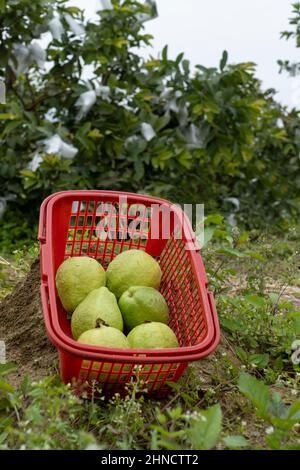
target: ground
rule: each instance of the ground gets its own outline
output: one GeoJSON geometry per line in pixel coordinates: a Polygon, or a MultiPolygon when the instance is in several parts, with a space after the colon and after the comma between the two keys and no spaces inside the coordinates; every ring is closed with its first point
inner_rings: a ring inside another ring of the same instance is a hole
{"type": "MultiPolygon", "coordinates": [[[[59,371],[56,351],[46,336],[39,296],[39,264],[36,260],[29,271],[30,258],[25,269],[4,260],[2,264],[2,300],[0,304],[0,338],[6,341],[8,360],[17,364],[17,370],[11,373],[6,380],[16,387],[8,399],[17,411],[17,428],[9,433],[4,446],[26,446],[31,449],[58,446],[53,435],[49,437],[47,420],[59,421],[55,433],[64,435],[64,444],[58,444],[64,448],[79,448],[91,446],[106,448],[220,448],[299,448],[300,403],[297,399],[299,391],[299,367],[291,361],[292,344],[299,336],[300,295],[298,243],[300,238],[298,230],[294,230],[284,237],[260,235],[255,241],[243,233],[230,233],[230,248],[218,238],[202,250],[212,290],[215,294],[222,332],[220,345],[212,355],[190,366],[169,397],[162,400],[154,400],[141,395],[138,381],[130,386],[126,401],[116,397],[110,401],[91,402],[74,397],[71,391],[53,378],[59,371]],[[31,439],[20,434],[24,427],[29,426],[31,439]],[[58,400],[58,411],[45,402],[58,400]],[[24,384],[24,378],[27,373],[32,378],[24,384]],[[208,422],[205,430],[199,427],[202,422],[208,422]],[[197,439],[193,438],[193,429],[197,429],[197,439]],[[220,412],[220,429],[216,426],[220,412]],[[37,434],[44,436],[42,445],[37,434]],[[217,438],[211,440],[213,430],[217,438]],[[35,417],[38,409],[40,418],[35,417]]],[[[216,235],[226,230],[222,226],[216,235]]]]}

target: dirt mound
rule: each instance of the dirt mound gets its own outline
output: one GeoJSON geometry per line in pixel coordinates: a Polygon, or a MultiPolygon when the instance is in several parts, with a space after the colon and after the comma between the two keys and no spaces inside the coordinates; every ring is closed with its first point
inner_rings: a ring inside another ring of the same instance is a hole
{"type": "Polygon", "coordinates": [[[32,266],[31,270],[25,279],[17,285],[13,292],[2,300],[0,304],[0,340],[4,340],[6,347],[6,360],[15,362],[18,368],[17,373],[10,375],[10,381],[16,384],[20,383],[27,373],[33,380],[37,380],[53,372],[57,362],[57,355],[56,350],[52,345],[46,335],[40,299],[40,270],[39,263],[37,260],[32,266]]]}

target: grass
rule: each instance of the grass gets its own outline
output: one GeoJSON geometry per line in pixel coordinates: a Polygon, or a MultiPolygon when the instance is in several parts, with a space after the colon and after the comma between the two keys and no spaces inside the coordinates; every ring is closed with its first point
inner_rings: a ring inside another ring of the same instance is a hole
{"type": "MultiPolygon", "coordinates": [[[[300,228],[291,228],[281,237],[266,233],[244,232],[228,226],[220,216],[210,216],[206,221],[206,243],[203,253],[211,287],[215,293],[222,332],[221,344],[212,356],[190,366],[169,397],[162,400],[149,399],[146,394],[140,393],[141,387],[138,377],[128,387],[127,397],[123,400],[117,395],[111,400],[90,401],[74,396],[70,388],[59,381],[58,377],[50,376],[36,383],[25,377],[21,386],[16,390],[9,384],[9,375],[14,365],[0,365],[0,449],[51,449],[55,448],[70,449],[241,449],[300,449],[300,406],[299,391],[300,371],[296,341],[300,334],[300,311],[299,246],[300,228]]],[[[26,272],[37,252],[35,247],[25,254],[16,252],[10,263],[1,260],[0,297],[6,295],[26,272]]]]}

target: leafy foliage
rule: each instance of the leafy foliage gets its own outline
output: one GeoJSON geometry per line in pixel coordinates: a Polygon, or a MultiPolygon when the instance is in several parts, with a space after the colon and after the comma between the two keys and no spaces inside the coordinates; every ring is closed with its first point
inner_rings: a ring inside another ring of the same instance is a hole
{"type": "Polygon", "coordinates": [[[248,374],[241,374],[239,381],[239,390],[250,399],[256,408],[258,415],[273,425],[270,430],[269,434],[266,439],[269,446],[272,450],[298,448],[300,446],[292,446],[288,444],[289,435],[289,431],[293,429],[296,424],[297,427],[300,419],[300,399],[296,400],[293,404],[286,406],[282,400],[280,394],[274,393],[272,397],[269,390],[266,385],[248,374]]]}
{"type": "Polygon", "coordinates": [[[1,105],[0,122],[1,154],[0,183],[2,197],[18,194],[18,200],[9,203],[11,210],[36,215],[42,199],[51,192],[74,188],[117,189],[147,192],[168,197],[178,202],[204,202],[209,210],[221,207],[226,212],[237,212],[237,217],[252,226],[274,220],[280,222],[297,213],[300,183],[297,170],[299,166],[298,112],[289,113],[275,102],[272,90],[262,91],[259,80],[255,76],[255,65],[251,63],[228,65],[228,54],[224,52],[218,68],[207,68],[199,65],[194,72],[182,54],[172,60],[166,46],[158,58],[143,59],[137,54],[138,49],[151,43],[151,37],[143,32],[143,20],[154,12],[150,4],[129,0],[113,2],[113,8],[99,12],[95,20],[86,22],[79,8],[68,7],[66,1],[18,2],[8,0],[0,17],[1,43],[0,74],[6,79],[7,105],[1,105]],[[41,48],[37,39],[50,30],[47,48],[41,48]],[[85,79],[87,65],[91,71],[89,79],[85,79]],[[18,15],[26,18],[26,22],[16,21],[18,15]],[[294,185],[288,183],[292,176],[294,185]]]}

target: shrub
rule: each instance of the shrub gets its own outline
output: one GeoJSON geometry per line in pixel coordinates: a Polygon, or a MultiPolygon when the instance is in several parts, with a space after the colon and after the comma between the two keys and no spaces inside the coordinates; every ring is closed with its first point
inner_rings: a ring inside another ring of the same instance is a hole
{"type": "Polygon", "coordinates": [[[143,22],[152,17],[156,7],[153,1],[140,2],[131,0],[113,1],[112,9],[99,11],[95,20],[86,21],[80,9],[68,6],[66,1],[49,0],[38,4],[25,0],[18,2],[8,0],[2,8],[0,19],[1,43],[0,74],[6,81],[7,105],[1,105],[0,121],[1,157],[0,180],[1,196],[19,195],[17,200],[9,203],[13,210],[21,210],[25,217],[36,216],[41,200],[51,192],[73,188],[118,189],[145,192],[168,197],[176,201],[206,203],[209,210],[219,208],[228,212],[238,209],[237,216],[251,226],[272,221],[284,220],[298,211],[300,180],[296,173],[299,167],[298,111],[289,112],[274,101],[274,90],[263,91],[260,82],[255,76],[255,65],[251,63],[227,65],[228,57],[225,51],[218,68],[206,68],[200,65],[193,71],[182,53],[172,61],[165,46],[158,58],[144,59],[138,55],[139,49],[151,43],[151,36],[144,33],[143,22]],[[42,49],[37,41],[46,31],[49,38],[47,48],[42,49]],[[89,80],[82,77],[86,65],[92,70],[89,80]]]}

